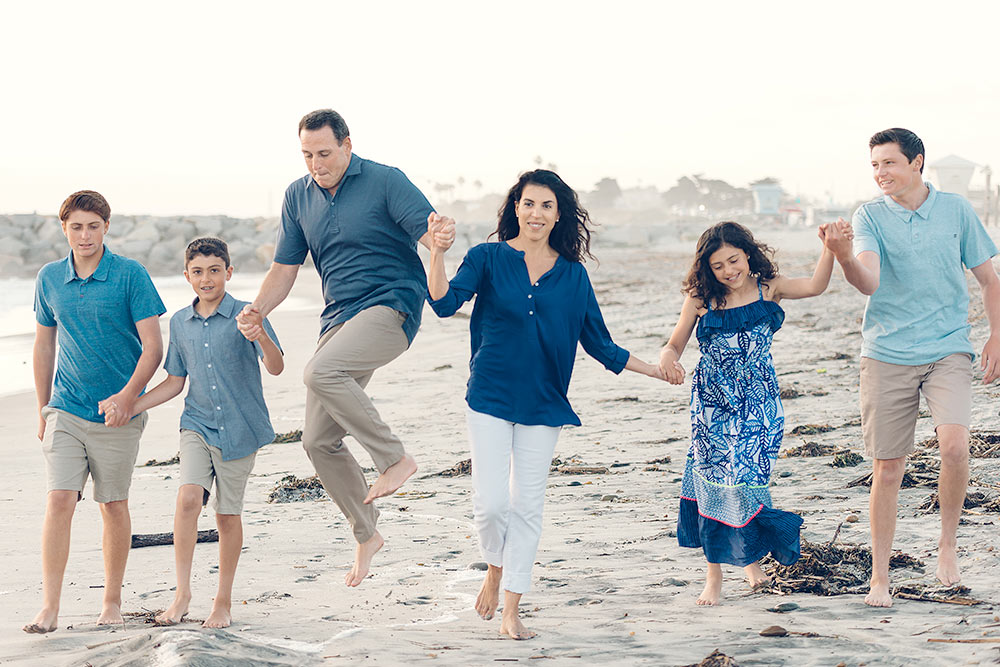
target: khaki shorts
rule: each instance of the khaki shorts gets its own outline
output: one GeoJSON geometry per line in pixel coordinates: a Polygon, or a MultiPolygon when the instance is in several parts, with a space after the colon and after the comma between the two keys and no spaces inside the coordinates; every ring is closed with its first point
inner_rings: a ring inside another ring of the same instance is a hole
{"type": "Polygon", "coordinates": [[[932,363],[915,366],[892,364],[865,357],[861,359],[860,392],[862,430],[866,454],[877,459],[892,459],[906,456],[915,450],[914,436],[920,395],[924,396],[936,428],[944,424],[955,424],[968,428],[971,420],[972,362],[969,355],[960,353],[951,355],[932,363]]]}
{"type": "Polygon", "coordinates": [[[254,465],[256,453],[234,460],[223,461],[221,449],[208,445],[200,434],[194,431],[183,429],[180,436],[180,483],[198,485],[204,489],[203,504],[207,503],[214,479],[217,493],[212,503],[217,514],[238,515],[242,512],[247,481],[254,465]]]}
{"type": "Polygon", "coordinates": [[[46,462],[48,491],[59,490],[77,491],[80,499],[89,475],[93,477],[95,502],[106,503],[127,499],[138,451],[140,438],[148,419],[145,412],[135,417],[127,424],[119,428],[108,427],[101,423],[92,422],[56,408],[44,407],[40,413],[47,423],[42,442],[42,449],[46,462]]]}

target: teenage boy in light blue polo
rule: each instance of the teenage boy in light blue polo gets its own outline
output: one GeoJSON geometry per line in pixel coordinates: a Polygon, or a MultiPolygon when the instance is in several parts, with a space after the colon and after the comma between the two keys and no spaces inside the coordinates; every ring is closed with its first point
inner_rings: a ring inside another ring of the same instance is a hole
{"type": "Polygon", "coordinates": [[[896,519],[898,494],[908,454],[914,450],[914,434],[920,395],[925,397],[935,425],[941,456],[939,491],[941,526],[937,578],[948,587],[961,581],[956,550],[957,528],[968,485],[968,456],[974,350],[969,339],[968,292],[965,269],[970,269],[980,286],[991,333],[982,351],[983,384],[988,384],[1000,377],[1000,281],[991,260],[998,250],[968,202],[957,194],[939,192],[921,177],[925,157],[923,143],[914,133],[899,127],[876,133],[870,141],[873,176],[884,195],[860,207],[853,217],[854,245],[843,235],[845,223],[829,226],[827,243],[843,267],[846,279],[869,298],[864,316],[860,392],[863,436],[867,453],[875,459],[870,504],[873,569],[870,591],[864,602],[875,607],[891,607],[888,570],[896,519]]]}
{"type": "Polygon", "coordinates": [[[191,595],[190,580],[199,513],[215,484],[214,502],[219,533],[219,584],[213,607],[203,625],[212,629],[230,626],[232,589],[243,538],[241,515],[246,485],[259,448],[275,439],[264,399],[258,357],[273,376],[282,372],[284,365],[281,350],[269,321],[264,320],[263,333],[251,341],[238,331],[235,317],[247,303],[235,299],[225,291],[233,270],[226,243],[216,238],[198,238],[186,248],[184,274],[197,295],[193,303],[174,314],[170,321],[170,340],[164,367],[169,376],[139,400],[135,410],[148,410],[180,394],[189,376],[191,381],[180,423],[180,486],[176,504],[174,536],[177,585],[174,603],[155,619],[160,625],[175,625],[187,614],[191,595]]]}
{"type": "Polygon", "coordinates": [[[122,623],[121,587],[131,541],[128,493],[146,415],[135,412],[132,406],[157,368],[163,355],[158,317],[166,311],[147,272],[138,262],[112,253],[103,242],[109,227],[110,207],[104,197],[93,191],[79,191],[66,198],[58,213],[72,252],[65,258],[43,266],[36,279],[35,310],[37,323],[33,357],[34,376],[39,412],[38,433],[46,463],[48,493],[42,535],[43,607],[23,631],[42,634],[56,630],[63,577],[68,559],[73,513],[89,476],[93,477],[95,500],[100,504],[103,523],[104,593],[99,625],[122,623]]]}

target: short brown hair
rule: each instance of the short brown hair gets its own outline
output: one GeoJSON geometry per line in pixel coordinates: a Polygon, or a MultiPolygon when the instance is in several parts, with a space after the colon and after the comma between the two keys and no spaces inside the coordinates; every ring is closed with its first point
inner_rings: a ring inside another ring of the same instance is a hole
{"type": "Polygon", "coordinates": [[[227,269],[230,265],[230,257],[227,244],[223,240],[213,237],[201,237],[190,242],[185,251],[185,269],[191,260],[200,255],[208,257],[214,256],[223,260],[227,269]]]}
{"type": "Polygon", "coordinates": [[[347,125],[342,116],[332,109],[320,109],[307,114],[299,121],[299,135],[304,129],[312,131],[318,130],[325,126],[331,129],[339,145],[343,144],[344,139],[349,137],[349,130],[347,125]]]}
{"type": "Polygon", "coordinates": [[[110,220],[111,212],[110,206],[107,201],[102,195],[95,191],[87,190],[83,190],[74,193],[67,197],[60,207],[59,217],[62,222],[66,222],[69,215],[73,212],[78,210],[96,213],[107,223],[110,220]]]}

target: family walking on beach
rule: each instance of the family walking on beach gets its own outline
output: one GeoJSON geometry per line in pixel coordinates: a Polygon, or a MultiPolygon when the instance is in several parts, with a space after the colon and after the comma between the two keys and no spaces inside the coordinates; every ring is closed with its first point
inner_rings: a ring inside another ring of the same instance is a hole
{"type": "Polygon", "coordinates": [[[859,208],[853,218],[819,226],[822,250],[811,278],[781,275],[771,249],[740,224],[722,221],[701,234],[689,273],[681,285],[685,298],[672,335],[653,365],[613,343],[583,262],[590,253],[591,222],[575,191],[550,169],[525,172],[510,189],[498,213],[496,238],[470,248],[452,279],[446,276],[444,257],[456,238],[456,221],[438,213],[401,171],[354,155],[349,129],[337,112],[325,108],[303,116],[297,131],[308,173],[286,189],[272,265],[252,303],[237,300],[225,291],[233,270],[224,240],[195,238],[184,253],[184,273],[197,298],[171,317],[163,383],[142,393],[164,357],[158,319],[166,311],[144,267],[105,246],[111,208],[98,192],[80,191],[65,199],[59,214],[71,253],[41,268],[36,281],[34,371],[48,490],[42,536],[42,608],[24,631],[43,634],[56,629],[72,519],[89,475],[103,519],[104,601],[98,624],[122,624],[121,589],[130,542],[129,487],[147,410],[176,397],[191,379],[180,422],[180,478],[174,528],[177,585],[174,602],[156,618],[161,625],[178,624],[188,612],[197,518],[211,496],[219,529],[219,583],[206,628],[231,624],[232,590],[243,537],[241,512],[257,449],[275,438],[263,396],[260,362],[271,375],[284,370],[283,352],[267,316],[287,297],[308,255],[321,277],[325,303],[317,348],[303,370],[306,393],[302,444],[321,482],[347,519],[357,544],[347,586],[363,583],[383,542],[375,500],[396,492],[417,469],[416,461],[382,419],[365,390],[374,373],[407,350],[419,328],[425,299],[438,316],[449,317],[473,297],[466,418],[472,463],[473,517],[486,572],[474,609],[486,621],[502,606],[500,633],[518,640],[536,636],[518,616],[538,549],[549,467],[562,426],[581,424],[567,397],[578,345],[615,375],[626,369],[677,385],[686,377],[681,357],[693,332],[701,353],[691,377],[691,440],[684,471],[677,524],[679,546],[703,549],[707,580],[696,604],[713,606],[721,599],[723,563],[743,567],[751,587],[768,582],[759,562],[768,554],[785,566],[799,559],[801,517],[773,507],[768,485],[784,432],[784,417],[770,347],[785,318],[780,301],[818,296],[826,290],[836,261],[850,284],[868,297],[862,329],[861,416],[865,450],[875,461],[870,506],[873,569],[867,605],[891,606],[888,570],[905,459],[912,450],[920,394],[928,403],[939,441],[941,524],[937,576],[945,586],[959,583],[956,534],[967,485],[974,351],[969,340],[967,267],[980,285],[990,332],[979,362],[985,385],[1000,377],[1000,282],[991,260],[998,252],[967,200],[923,182],[924,146],[914,133],[897,128],[875,134],[870,141],[873,175],[883,195],[859,208]],[[372,485],[342,439],[350,433],[369,455],[380,473],[372,485]],[[416,246],[430,250],[426,274],[416,246]]]}

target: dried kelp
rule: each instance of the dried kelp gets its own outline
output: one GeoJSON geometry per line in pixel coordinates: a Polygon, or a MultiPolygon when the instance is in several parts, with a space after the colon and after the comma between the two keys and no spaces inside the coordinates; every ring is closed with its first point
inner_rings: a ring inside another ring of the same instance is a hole
{"type": "Polygon", "coordinates": [[[301,441],[302,437],[302,431],[297,429],[286,433],[277,434],[272,442],[279,444],[297,442],[301,441]]]}
{"type": "MultiPolygon", "coordinates": [[[[762,567],[773,581],[762,590],[773,593],[783,594],[803,592],[826,596],[867,592],[872,569],[870,548],[858,545],[821,544],[803,541],[801,545],[801,558],[791,566],[782,566],[769,556],[761,561],[762,567]]],[[[924,563],[918,559],[898,551],[890,557],[890,569],[906,568],[922,571],[924,563]]]]}
{"type": "Polygon", "coordinates": [[[287,475],[277,482],[274,489],[270,492],[267,499],[267,503],[282,503],[318,500],[326,496],[326,492],[317,476],[300,479],[293,475],[287,475]]]}

